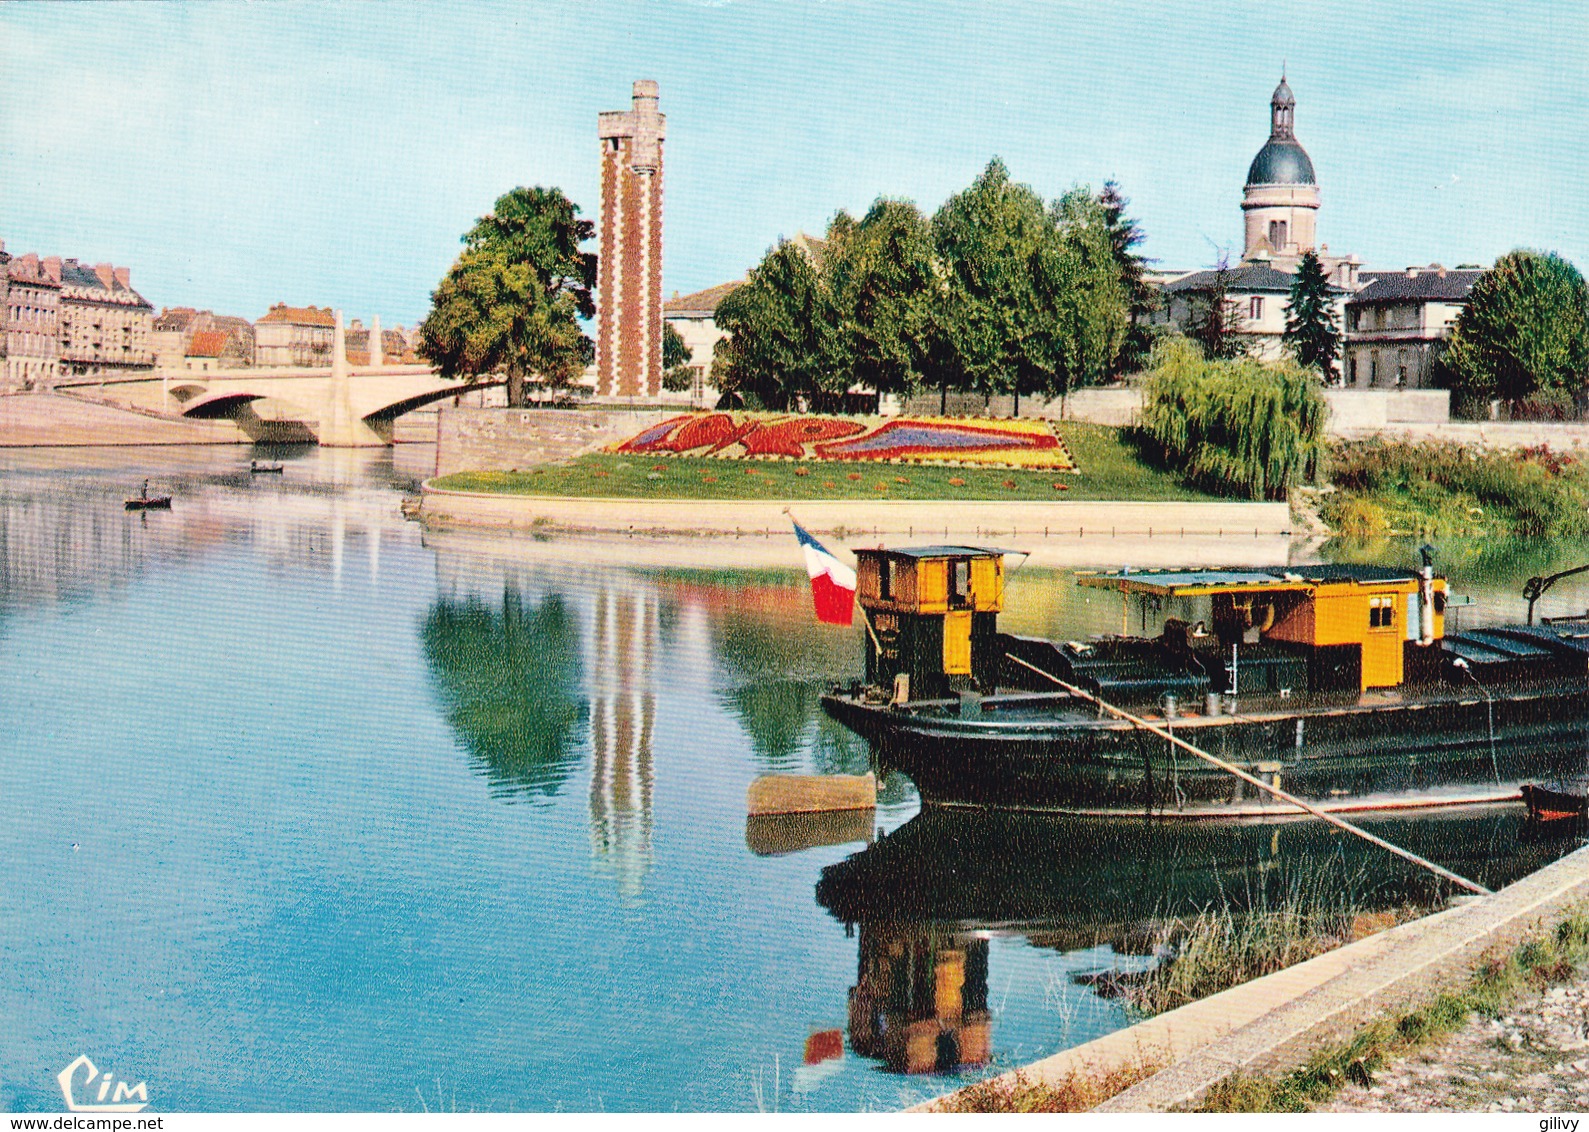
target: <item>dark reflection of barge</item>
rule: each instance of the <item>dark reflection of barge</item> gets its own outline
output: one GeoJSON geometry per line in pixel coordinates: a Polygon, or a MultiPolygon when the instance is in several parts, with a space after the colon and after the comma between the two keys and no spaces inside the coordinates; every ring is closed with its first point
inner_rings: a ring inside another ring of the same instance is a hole
{"type": "MultiPolygon", "coordinates": [[[[1030,812],[930,808],[864,850],[823,870],[815,897],[835,918],[860,929],[858,974],[848,1002],[851,1049],[903,1072],[943,1071],[984,1063],[991,1057],[993,1020],[987,1005],[989,941],[994,935],[1021,935],[1035,945],[1065,952],[1107,944],[1122,952],[1139,951],[1155,923],[1217,907],[1238,912],[1310,904],[1362,913],[1442,900],[1440,881],[1362,841],[1310,820],[1187,823],[1048,815],[1030,812]]],[[[1497,889],[1537,869],[1580,844],[1576,836],[1542,836],[1520,807],[1486,806],[1364,821],[1370,830],[1497,889]]]]}

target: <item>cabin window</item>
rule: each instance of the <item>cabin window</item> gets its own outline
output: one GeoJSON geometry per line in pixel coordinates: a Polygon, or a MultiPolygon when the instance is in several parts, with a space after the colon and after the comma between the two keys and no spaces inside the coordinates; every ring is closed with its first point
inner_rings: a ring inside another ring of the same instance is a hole
{"type": "Polygon", "coordinates": [[[1388,628],[1394,626],[1394,597],[1389,595],[1380,597],[1371,597],[1369,609],[1369,628],[1388,628]]]}
{"type": "Polygon", "coordinates": [[[891,601],[893,597],[893,560],[886,558],[881,558],[878,565],[878,598],[883,601],[891,601]]]}
{"type": "Polygon", "coordinates": [[[1249,318],[1253,320],[1261,320],[1263,316],[1263,298],[1260,296],[1253,296],[1250,299],[1249,318]]]}
{"type": "Polygon", "coordinates": [[[969,594],[969,581],[970,565],[969,560],[957,560],[952,563],[949,582],[949,599],[951,604],[963,604],[969,594]]]}

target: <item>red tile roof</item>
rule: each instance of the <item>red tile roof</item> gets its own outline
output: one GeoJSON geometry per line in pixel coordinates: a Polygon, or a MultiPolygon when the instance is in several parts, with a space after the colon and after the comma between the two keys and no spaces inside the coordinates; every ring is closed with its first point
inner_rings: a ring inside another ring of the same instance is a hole
{"type": "Polygon", "coordinates": [[[723,284],[690,294],[672,298],[664,302],[664,314],[678,314],[686,312],[713,312],[721,301],[728,295],[745,284],[740,280],[723,284]]]}
{"type": "Polygon", "coordinates": [[[218,358],[222,355],[229,335],[224,331],[211,330],[194,332],[190,346],[186,352],[186,356],[218,358]]]}
{"type": "Polygon", "coordinates": [[[312,306],[304,308],[289,307],[284,304],[275,304],[265,316],[258,320],[261,323],[283,323],[329,327],[334,325],[334,314],[331,308],[320,308],[312,306]]]}

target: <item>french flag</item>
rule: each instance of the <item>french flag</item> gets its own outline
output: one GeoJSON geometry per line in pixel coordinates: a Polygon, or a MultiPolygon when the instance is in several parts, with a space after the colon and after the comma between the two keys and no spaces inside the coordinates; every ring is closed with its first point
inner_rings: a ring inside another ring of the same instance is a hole
{"type": "Polygon", "coordinates": [[[793,523],[795,534],[803,550],[812,587],[816,614],[820,622],[847,626],[852,624],[854,599],[857,586],[856,572],[837,558],[797,523],[793,523]]]}

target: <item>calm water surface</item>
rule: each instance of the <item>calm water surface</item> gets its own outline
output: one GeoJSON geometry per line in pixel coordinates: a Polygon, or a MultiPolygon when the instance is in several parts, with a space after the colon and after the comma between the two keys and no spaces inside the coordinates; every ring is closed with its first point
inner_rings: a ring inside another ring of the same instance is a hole
{"type": "MultiPolygon", "coordinates": [[[[648,569],[633,546],[421,531],[396,506],[430,468],[430,448],[383,451],[112,450],[0,452],[0,1032],[0,1108],[59,1109],[56,1074],[81,1053],[126,1081],[147,1081],[154,1109],[857,1109],[898,1107],[1126,1025],[1126,1011],[1071,976],[1151,963],[1132,942],[1143,919],[1215,901],[1268,899],[1324,870],[1373,906],[1417,893],[1417,880],[1315,828],[1292,824],[1227,835],[984,815],[920,814],[908,781],[887,781],[875,822],[746,826],[745,787],[765,772],[864,771],[867,751],[820,716],[817,694],[856,669],[859,633],[816,626],[791,540],[789,572],[713,570],[721,551],[702,543],[701,570],[648,569]],[[177,498],[170,514],[127,515],[120,504],[148,476],[177,498]],[[249,477],[249,456],[285,456],[284,477],[249,477]]],[[[1500,884],[1572,846],[1524,840],[1516,813],[1491,812],[1385,825],[1429,854],[1500,884]]],[[[1012,580],[1008,628],[1069,635],[1108,630],[1119,614],[1061,576],[1025,571],[1012,580]]],[[[1467,552],[1492,608],[1505,613],[1530,560],[1491,549],[1467,552]]],[[[1562,588],[1551,599],[1581,605],[1585,591],[1562,588]]]]}

